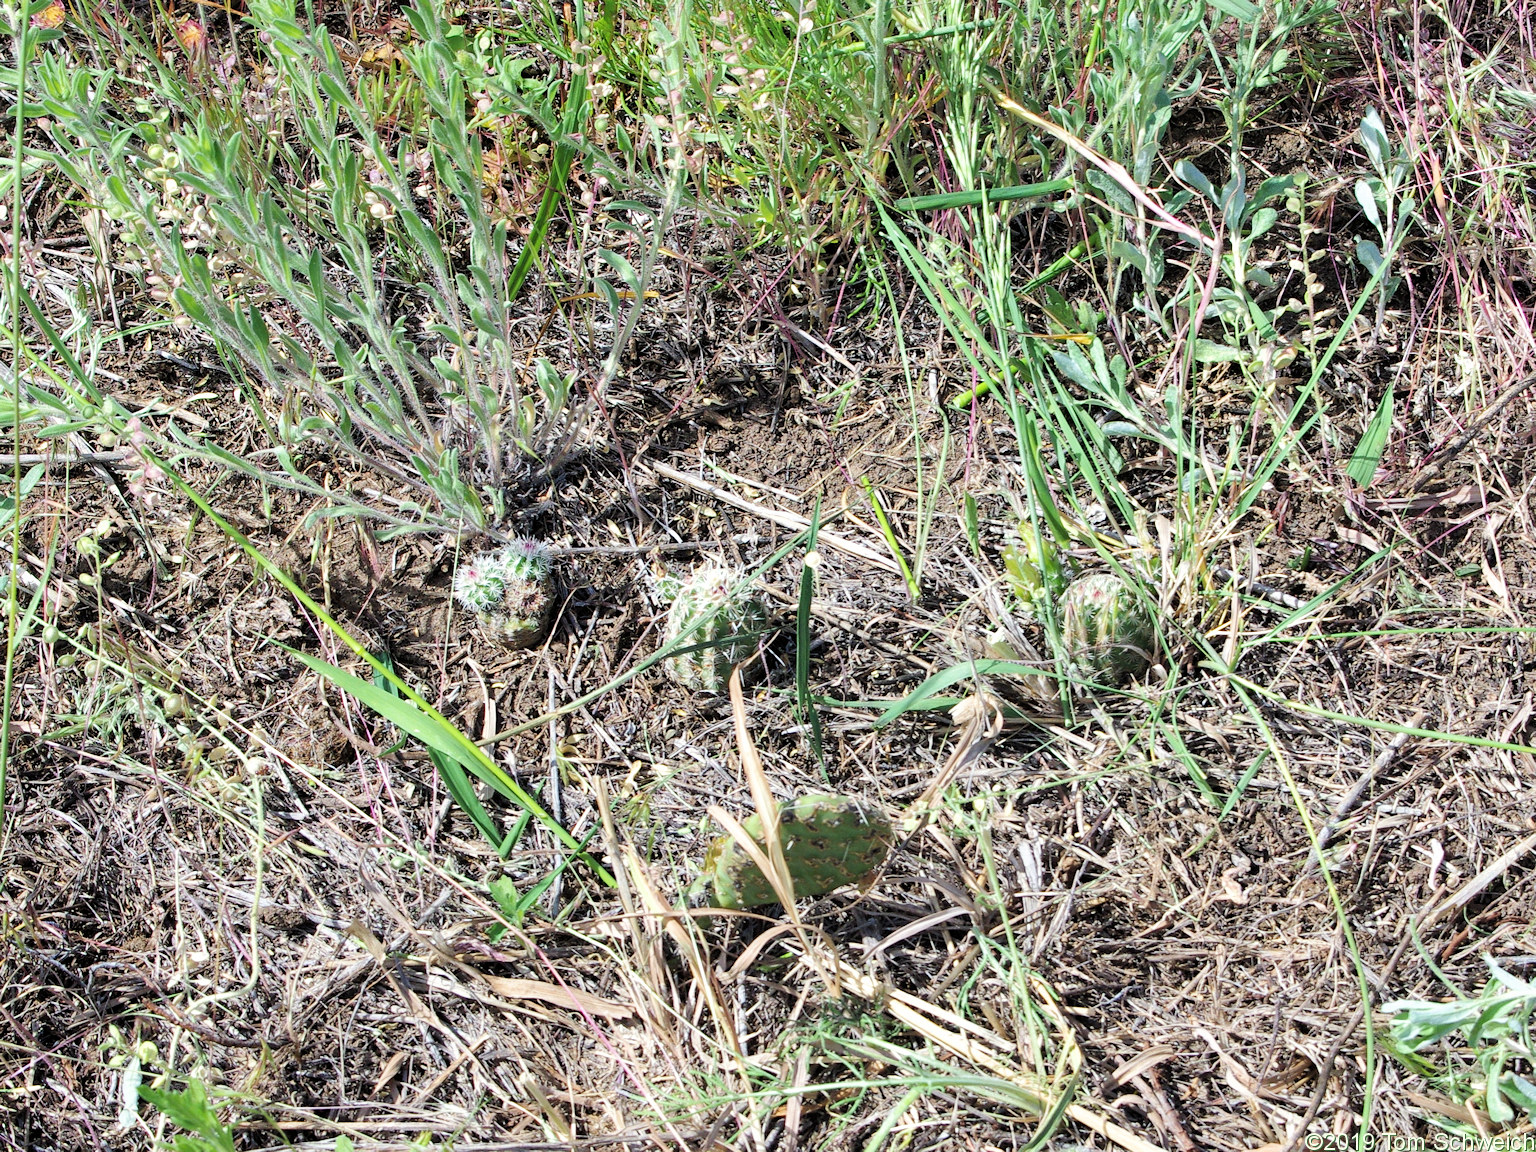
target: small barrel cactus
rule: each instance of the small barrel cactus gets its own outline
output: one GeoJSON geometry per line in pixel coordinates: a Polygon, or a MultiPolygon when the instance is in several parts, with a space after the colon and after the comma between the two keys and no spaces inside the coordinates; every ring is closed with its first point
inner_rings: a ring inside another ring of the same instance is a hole
{"type": "MultiPolygon", "coordinates": [[[[867,881],[883,864],[896,838],[891,821],[874,803],[846,796],[810,793],[779,809],[779,835],[796,896],[819,896],[845,885],[867,881]]],[[[702,878],[713,884],[716,907],[737,910],[775,902],[778,898],[762,872],[736,840],[726,835],[715,842],[706,854],[702,878]]],[[[760,845],[764,843],[761,817],[755,813],[742,821],[743,827],[760,845]]]]}
{"type": "Polygon", "coordinates": [[[1063,644],[1074,664],[1085,673],[1119,682],[1140,675],[1150,664],[1155,641],[1155,629],[1151,616],[1134,590],[1113,573],[1099,572],[1080,577],[1067,588],[1059,603],[1063,644]]]}
{"type": "Polygon", "coordinates": [[[479,555],[460,565],[455,575],[454,594],[461,604],[475,614],[485,628],[515,649],[530,647],[541,639],[548,624],[554,601],[551,577],[551,558],[548,550],[541,542],[528,538],[518,538],[500,550],[479,555]]]}
{"type": "Polygon", "coordinates": [[[658,581],[658,592],[671,602],[665,636],[667,644],[684,637],[683,646],[712,645],[670,657],[664,663],[669,674],[684,688],[716,695],[726,690],[732,667],[755,651],[758,639],[750,634],[765,628],[768,616],[764,604],[747,589],[737,590],[742,581],[739,573],[723,566],[707,565],[683,580],[672,577],[658,581]]]}
{"type": "Polygon", "coordinates": [[[1025,615],[1033,619],[1040,618],[1046,603],[1058,601],[1069,584],[1070,571],[1054,539],[1026,518],[1020,525],[1018,544],[1005,547],[1003,557],[1007,582],[1022,606],[1025,615]]]}

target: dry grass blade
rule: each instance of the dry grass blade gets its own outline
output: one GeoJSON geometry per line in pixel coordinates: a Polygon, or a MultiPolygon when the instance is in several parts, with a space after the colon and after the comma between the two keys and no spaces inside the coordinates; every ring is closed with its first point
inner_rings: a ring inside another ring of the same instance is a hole
{"type": "Polygon", "coordinates": [[[1517,842],[1469,880],[1459,889],[1424,917],[1423,926],[1427,927],[1449,912],[1464,907],[1529,854],[1536,850],[1536,833],[1532,833],[1517,842]]]}
{"type": "MultiPolygon", "coordinates": [[[[829,958],[845,987],[868,1002],[883,1005],[892,1017],[931,1043],[1018,1087],[1032,1100],[1039,1116],[1046,1116],[1057,1103],[1050,1087],[1001,1057],[994,1049],[953,1028],[956,1018],[931,1005],[892,988],[834,958],[829,958]]],[[[1055,995],[1044,981],[1035,976],[1031,981],[1038,1004],[1050,1018],[1064,1049],[1070,1082],[1065,1091],[1073,1091],[1082,1060],[1073,1029],[1056,1005],[1055,995]]],[[[1162,1152],[1155,1145],[1082,1105],[1068,1104],[1065,1114],[1128,1152],[1162,1152]]]]}
{"type": "Polygon", "coordinates": [[[1185,237],[1206,251],[1215,251],[1215,242],[1198,230],[1175,217],[1137,183],[1123,165],[1104,156],[1055,123],[1029,110],[1002,92],[994,90],[993,95],[1000,107],[1058,140],[1074,153],[1107,174],[1144,209],[1156,218],[1160,226],[1185,237]]]}
{"type": "MultiPolygon", "coordinates": [[[[736,740],[741,763],[764,834],[764,843],[760,846],[740,823],[718,806],[710,806],[709,811],[761,871],[778,897],[793,931],[808,953],[812,951],[810,934],[796,910],[793,880],[784,853],[780,832],[779,807],[747,724],[738,666],[732,670],[729,686],[736,740]]],[[[835,970],[817,967],[817,973],[835,997],[840,995],[835,970]]]]}
{"type": "MultiPolygon", "coordinates": [[[[745,499],[726,489],[701,478],[681,471],[661,461],[649,461],[643,465],[661,476],[699,492],[707,494],[722,502],[794,531],[805,531],[810,525],[809,519],[801,515],[770,508],[745,499]]],[[[897,575],[901,575],[901,569],[891,557],[870,546],[823,529],[818,534],[818,541],[821,546],[840,551],[897,575]]],[[[822,522],[829,522],[832,518],[830,513],[822,522]]]]}
{"type": "Polygon", "coordinates": [[[614,1002],[568,986],[530,979],[482,975],[481,979],[498,995],[514,1000],[536,1000],[599,1017],[618,1020],[633,1017],[636,1012],[631,1006],[614,1002]]]}
{"type": "Polygon", "coordinates": [[[598,781],[597,798],[611,857],[619,866],[615,871],[635,954],[645,972],[630,971],[629,980],[642,992],[648,1023],[658,1037],[676,1047],[674,1022],[684,1022],[685,1014],[667,1005],[664,993],[669,984],[660,939],[648,926],[657,925],[672,941],[686,961],[696,986],[704,995],[720,1041],[730,1057],[738,1074],[745,1074],[745,1060],[735,1025],[720,993],[718,981],[695,936],[684,923],[685,917],[672,908],[653,884],[641,860],[629,844],[621,844],[614,826],[605,781],[598,781]]]}
{"type": "Polygon", "coordinates": [[[950,712],[951,721],[960,728],[950,755],[933,780],[908,808],[898,823],[903,833],[910,836],[919,831],[930,816],[937,800],[948,786],[968,767],[975,764],[1003,733],[1005,717],[1001,702],[989,693],[980,692],[955,705],[950,712]]]}

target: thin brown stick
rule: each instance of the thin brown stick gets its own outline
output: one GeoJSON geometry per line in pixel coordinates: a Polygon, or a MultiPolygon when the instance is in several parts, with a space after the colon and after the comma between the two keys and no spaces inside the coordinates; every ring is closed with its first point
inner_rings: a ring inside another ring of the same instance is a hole
{"type": "Polygon", "coordinates": [[[1151,1089],[1149,1100],[1180,1152],[1196,1152],[1197,1146],[1185,1128],[1177,1110],[1166,1092],[1162,1076],[1155,1065],[1147,1069],[1143,1077],[1151,1089]]]}
{"type": "Polygon", "coordinates": [[[1420,472],[1408,489],[1410,493],[1421,490],[1425,484],[1443,474],[1444,470],[1483,430],[1499,413],[1521,393],[1536,384],[1536,373],[1532,373],[1518,380],[1503,391],[1475,421],[1449,446],[1437,455],[1434,462],[1420,472]]]}
{"type": "MultiPolygon", "coordinates": [[[[1317,845],[1309,857],[1305,871],[1315,866],[1320,854],[1327,846],[1343,820],[1352,812],[1371,783],[1382,774],[1411,737],[1405,730],[1397,734],[1350,790],[1337,805],[1331,818],[1319,833],[1317,845]]],[[[1422,709],[1415,712],[1405,726],[1410,729],[1418,728],[1428,714],[1422,709]]]]}
{"type": "MultiPolygon", "coordinates": [[[[658,475],[710,496],[726,504],[797,532],[806,530],[810,525],[809,519],[799,514],[777,510],[749,501],[722,487],[700,477],[683,472],[661,461],[645,461],[637,466],[648,468],[658,475]]],[[[818,546],[844,552],[897,575],[901,575],[900,569],[892,559],[867,545],[822,529],[817,536],[818,546]]]]}

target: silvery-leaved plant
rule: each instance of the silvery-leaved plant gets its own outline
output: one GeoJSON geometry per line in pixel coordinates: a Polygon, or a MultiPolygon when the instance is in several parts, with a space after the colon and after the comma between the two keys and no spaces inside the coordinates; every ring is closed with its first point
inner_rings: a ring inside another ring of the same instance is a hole
{"type": "MultiPolygon", "coordinates": [[[[505,519],[508,490],[573,451],[645,301],[653,259],[614,264],[629,302],[610,284],[603,299],[622,306],[623,323],[609,351],[604,374],[580,403],[572,401],[575,373],[533,357],[517,339],[520,292],[529,281],[576,156],[612,182],[620,176],[586,145],[588,48],[579,48],[568,75],[544,84],[518,79],[526,64],[515,45],[488,29],[471,37],[444,0],[416,0],[401,11],[413,34],[400,51],[400,84],[419,105],[419,126],[403,139],[370,105],[342,46],[294,0],[251,0],[245,19],[253,33],[251,68],[192,67],[185,73],[140,42],[126,38],[113,62],[125,72],[153,72],[156,100],[133,103],[112,97],[122,85],[115,70],[82,68],[65,54],[41,54],[32,72],[32,99],[47,115],[54,162],[84,192],[86,224],[104,260],[132,265],[173,323],[206,336],[243,367],[281,449],[268,463],[222,453],[221,464],[388,524],[392,531],[483,529],[505,519]],[[526,238],[511,226],[486,191],[495,158],[482,149],[508,118],[526,119],[554,141],[545,198],[526,238]],[[384,504],[324,489],[292,458],[293,450],[317,438],[361,468],[386,477],[395,499],[384,504]]],[[[666,220],[638,204],[616,214],[649,252],[662,242],[666,220]]]]}

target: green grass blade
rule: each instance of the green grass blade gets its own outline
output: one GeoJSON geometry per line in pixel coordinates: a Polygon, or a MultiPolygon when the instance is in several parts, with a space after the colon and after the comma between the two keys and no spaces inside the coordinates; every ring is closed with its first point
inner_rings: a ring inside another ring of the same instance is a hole
{"type": "Polygon", "coordinates": [[[27,18],[25,5],[13,18],[17,25],[15,48],[17,54],[14,123],[14,163],[11,169],[11,262],[6,272],[11,324],[12,363],[11,367],[13,448],[11,476],[18,503],[10,526],[9,555],[11,577],[6,582],[5,601],[6,637],[4,659],[3,687],[0,691],[0,836],[3,836],[11,738],[17,648],[19,641],[19,600],[14,574],[19,571],[21,552],[21,408],[23,337],[22,223],[25,211],[22,164],[27,109],[24,97],[29,60],[37,34],[27,18]]]}
{"type": "Polygon", "coordinates": [[[923,708],[935,695],[958,683],[989,674],[1004,675],[1040,675],[1044,673],[1040,667],[1015,661],[996,659],[983,659],[960,663],[936,673],[925,680],[907,696],[891,705],[874,722],[873,726],[878,729],[887,725],[911,710],[923,708]]]}
{"type": "MultiPolygon", "coordinates": [[[[483,806],[470,781],[464,767],[457,758],[445,755],[435,748],[428,748],[428,755],[454,802],[466,813],[485,839],[501,853],[504,837],[498,832],[493,819],[483,806]]],[[[376,687],[399,699],[398,694],[383,676],[375,675],[373,682],[376,687]]],[[[381,663],[393,671],[393,662],[387,651],[377,654],[381,663]]],[[[525,809],[522,816],[528,816],[525,809]]]]}
{"type": "MultiPolygon", "coordinates": [[[[809,675],[811,632],[811,611],[814,592],[815,569],[807,562],[802,568],[796,626],[796,684],[797,704],[802,723],[809,726],[811,746],[824,779],[830,784],[824,758],[820,717],[810,692],[809,675]]],[[[811,515],[806,544],[808,556],[815,549],[820,523],[821,503],[819,497],[811,515]]]]}
{"type": "Polygon", "coordinates": [[[509,839],[498,831],[493,819],[481,803],[475,792],[463,765],[456,759],[445,755],[434,748],[428,748],[428,755],[450,796],[458,807],[466,813],[485,839],[505,859],[503,846],[509,839]]]}
{"type": "Polygon", "coordinates": [[[1038,430],[1033,418],[1024,418],[1019,423],[1019,431],[1023,446],[1023,460],[1031,494],[1039,515],[1045,520],[1057,544],[1061,547],[1067,547],[1070,543],[1070,534],[1056,504],[1046,477],[1041,456],[1038,430]]]}
{"type": "Polygon", "coordinates": [[[1298,701],[1223,669],[1218,669],[1234,686],[1264,697],[1290,710],[1324,719],[1394,734],[1483,748],[1536,755],[1536,746],[1527,745],[1475,736],[1403,725],[1334,711],[1298,701]]]}
{"type": "Polygon", "coordinates": [[[906,560],[889,520],[868,476],[861,476],[860,483],[865,492],[886,543],[902,574],[913,602],[916,603],[921,597],[921,590],[906,560]]]}
{"type": "Polygon", "coordinates": [[[1346,474],[1362,489],[1370,486],[1378,469],[1381,458],[1392,429],[1394,414],[1394,389],[1389,384],[1376,410],[1346,469],[1346,474]]]}
{"type": "Polygon", "coordinates": [[[1101,225],[1095,229],[1090,238],[1076,244],[1069,252],[1055,260],[1040,273],[1025,284],[1019,291],[1020,296],[1029,296],[1061,275],[1095,250],[1102,250],[1108,234],[1108,230],[1101,225]]]}
{"type": "Polygon", "coordinates": [[[1313,428],[1321,417],[1321,410],[1317,410],[1297,427],[1296,423],[1303,409],[1316,395],[1319,383],[1369,299],[1383,279],[1407,230],[1405,230],[1363,288],[1321,357],[1317,361],[1307,382],[1299,391],[1288,419],[1253,475],[1252,481],[1234,509],[1234,518],[1241,518],[1258,498],[1291,452],[1313,428]]]}
{"type": "MultiPolygon", "coordinates": [[[[465,758],[462,751],[469,741],[453,726],[385,688],[356,676],[320,658],[292,649],[286,649],[298,660],[405,732],[415,737],[444,759],[462,766],[506,797],[522,805],[537,817],[544,811],[535,799],[487,757],[465,758]]],[[[571,848],[579,847],[569,833],[546,813],[541,820],[571,848]]],[[[487,837],[492,844],[500,844],[493,827],[487,837]]]]}
{"type": "Polygon", "coordinates": [[[893,208],[900,211],[921,211],[950,209],[1002,202],[1069,191],[1074,185],[1074,181],[1068,178],[1015,186],[933,194],[899,199],[892,203],[893,208]]]}
{"type": "MultiPolygon", "coordinates": [[[[544,193],[529,233],[508,280],[506,298],[510,301],[517,297],[542,247],[555,211],[565,192],[565,185],[578,150],[571,140],[580,130],[588,109],[586,68],[582,66],[574,72],[560,126],[560,139],[556,146],[544,193]]],[[[582,0],[576,0],[575,8],[579,11],[583,8],[582,0]]]]}

